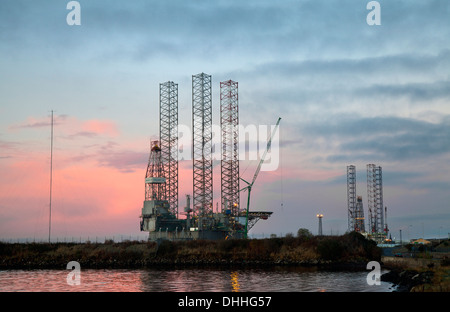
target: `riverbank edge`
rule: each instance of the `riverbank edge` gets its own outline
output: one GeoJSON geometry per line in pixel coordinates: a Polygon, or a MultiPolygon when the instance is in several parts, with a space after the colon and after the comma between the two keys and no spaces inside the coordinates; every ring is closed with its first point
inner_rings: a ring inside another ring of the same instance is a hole
{"type": "Polygon", "coordinates": [[[419,259],[412,258],[400,259],[392,257],[382,257],[381,262],[383,267],[389,271],[380,276],[381,281],[392,283],[396,288],[396,292],[450,292],[450,267],[447,265],[441,265],[442,261],[419,259]]]}
{"type": "Polygon", "coordinates": [[[381,268],[390,271],[381,276],[381,280],[392,283],[397,286],[397,291],[449,291],[445,283],[435,274],[436,268],[424,267],[418,269],[407,264],[389,261],[387,257],[382,257],[381,248],[354,233],[336,237],[272,239],[260,240],[239,240],[212,242],[206,241],[176,243],[164,242],[160,244],[145,242],[131,241],[119,243],[110,242],[101,244],[93,243],[78,244],[74,243],[42,243],[16,244],[0,243],[0,270],[31,270],[54,269],[63,270],[72,269],[68,264],[72,261],[78,262],[81,269],[145,269],[160,268],[169,269],[201,268],[224,269],[248,269],[286,267],[311,267],[319,270],[368,271],[367,265],[371,260],[381,263],[381,268]]]}
{"type": "Polygon", "coordinates": [[[213,241],[209,240],[177,241],[145,242],[131,241],[116,243],[112,241],[108,241],[102,244],[96,243],[42,243],[16,244],[0,243],[0,269],[26,269],[63,268],[71,261],[76,261],[84,268],[140,268],[176,266],[188,267],[197,266],[236,266],[249,267],[278,266],[313,266],[348,269],[353,268],[365,269],[366,264],[370,261],[379,261],[381,257],[381,249],[358,233],[354,232],[339,236],[310,236],[241,240],[233,240],[213,241]]]}

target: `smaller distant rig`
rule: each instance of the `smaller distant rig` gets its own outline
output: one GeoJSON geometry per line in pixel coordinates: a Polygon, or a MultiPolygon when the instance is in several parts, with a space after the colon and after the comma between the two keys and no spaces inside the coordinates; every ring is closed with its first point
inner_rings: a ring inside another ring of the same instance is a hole
{"type": "Polygon", "coordinates": [[[193,196],[186,195],[186,205],[183,212],[184,218],[179,218],[178,203],[178,84],[170,81],[160,84],[160,141],[150,141],[150,154],[145,179],[145,198],[140,219],[140,230],[149,232],[149,241],[173,240],[171,241],[201,239],[212,240],[235,239],[247,238],[249,230],[260,220],[267,220],[273,212],[261,211],[250,211],[250,195],[252,187],[258,175],[276,130],[280,122],[280,117],[267,143],[267,146],[251,182],[246,181],[239,176],[239,152],[238,83],[231,80],[220,82],[221,162],[221,207],[213,211],[213,201],[212,174],[213,170],[212,149],[212,96],[211,75],[203,73],[192,76],[192,150],[193,172],[193,196]],[[240,209],[240,191],[248,191],[246,208],[240,209]],[[246,186],[240,189],[240,181],[246,182],[246,186]]]}
{"type": "Polygon", "coordinates": [[[382,171],[382,167],[374,164],[367,164],[367,185],[368,207],[368,228],[366,231],[362,197],[356,195],[356,167],[352,165],[347,166],[347,192],[348,214],[348,231],[356,231],[372,239],[378,243],[383,243],[389,240],[387,238],[389,230],[387,223],[387,207],[384,207],[384,213],[383,210],[383,194],[382,171]]]}

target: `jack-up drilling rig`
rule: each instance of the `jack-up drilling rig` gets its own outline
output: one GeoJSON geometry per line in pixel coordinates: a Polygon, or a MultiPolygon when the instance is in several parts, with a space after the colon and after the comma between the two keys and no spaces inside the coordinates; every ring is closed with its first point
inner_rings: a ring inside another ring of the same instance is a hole
{"type": "Polygon", "coordinates": [[[141,217],[140,230],[149,232],[149,241],[174,240],[248,238],[248,232],[259,219],[266,220],[273,212],[250,211],[250,196],[251,190],[264,162],[266,156],[271,147],[272,140],[280,122],[280,117],[267,143],[267,147],[260,161],[251,183],[239,177],[237,151],[238,141],[238,111],[237,82],[229,81],[221,82],[221,106],[223,135],[226,140],[224,153],[226,162],[222,162],[222,167],[228,170],[222,170],[222,183],[228,183],[222,190],[221,201],[223,210],[214,212],[212,208],[212,134],[211,129],[212,121],[211,76],[201,73],[192,77],[193,111],[193,160],[194,186],[191,206],[191,195],[186,195],[185,218],[178,218],[178,158],[177,154],[178,144],[178,84],[171,82],[160,84],[160,140],[151,142],[150,156],[145,179],[146,191],[141,217]],[[239,209],[239,192],[248,190],[247,209],[239,209]],[[243,181],[248,185],[239,190],[239,180],[243,181]]]}

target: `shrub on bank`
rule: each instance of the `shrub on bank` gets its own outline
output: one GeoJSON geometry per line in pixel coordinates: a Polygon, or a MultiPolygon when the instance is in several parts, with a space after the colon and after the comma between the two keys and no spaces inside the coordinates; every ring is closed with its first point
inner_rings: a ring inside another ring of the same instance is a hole
{"type": "Polygon", "coordinates": [[[325,260],[338,261],[349,261],[353,260],[368,261],[379,261],[381,258],[381,250],[374,241],[367,239],[359,233],[356,232],[352,232],[339,237],[325,237],[318,242],[317,246],[317,250],[321,258],[325,260]]]}

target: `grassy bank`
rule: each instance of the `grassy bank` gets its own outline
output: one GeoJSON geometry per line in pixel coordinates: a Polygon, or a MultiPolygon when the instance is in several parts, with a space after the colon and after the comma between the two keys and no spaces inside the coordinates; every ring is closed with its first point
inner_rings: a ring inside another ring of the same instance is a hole
{"type": "MultiPolygon", "coordinates": [[[[441,246],[438,246],[425,252],[419,250],[419,252],[412,254],[409,247],[402,246],[394,249],[394,254],[401,255],[400,257],[386,256],[382,256],[382,262],[384,267],[391,271],[382,276],[382,280],[394,283],[405,291],[418,292],[450,292],[450,254],[447,249],[443,252],[441,246]]],[[[444,242],[445,246],[449,243],[444,242]]]]}
{"type": "Polygon", "coordinates": [[[397,263],[393,266],[389,264],[386,266],[391,270],[380,277],[382,281],[390,282],[399,287],[400,291],[417,292],[450,292],[450,266],[444,263],[444,264],[437,266],[425,266],[409,265],[408,262],[403,262],[400,266],[400,262],[395,262],[397,263]]]}
{"type": "Polygon", "coordinates": [[[178,242],[165,241],[158,245],[152,242],[140,242],[132,241],[117,243],[110,241],[101,244],[93,243],[58,243],[0,244],[0,269],[36,269],[49,268],[64,269],[69,261],[78,261],[82,268],[142,268],[162,265],[166,266],[181,265],[187,266],[210,265],[314,265],[329,266],[364,267],[370,261],[381,261],[381,250],[371,241],[367,240],[361,235],[357,233],[350,233],[342,236],[308,236],[242,240],[207,241],[201,240],[178,242]]]}

